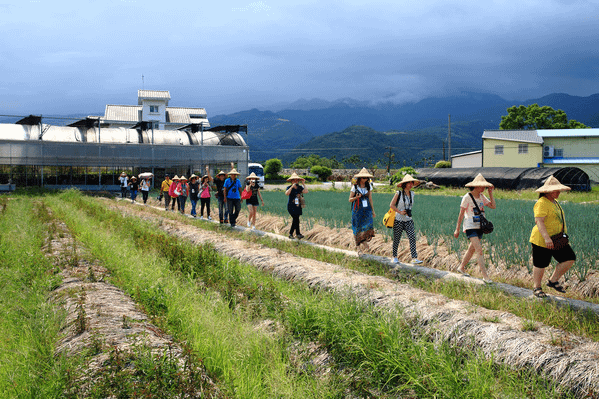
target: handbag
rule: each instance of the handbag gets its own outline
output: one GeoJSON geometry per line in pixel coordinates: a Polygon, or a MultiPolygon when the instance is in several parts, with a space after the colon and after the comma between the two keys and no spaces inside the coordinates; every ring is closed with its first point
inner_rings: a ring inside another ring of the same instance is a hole
{"type": "Polygon", "coordinates": [[[470,192],[469,194],[473,201],[475,208],[478,212],[479,214],[480,226],[480,230],[481,230],[483,234],[488,234],[492,232],[493,232],[494,228],[493,223],[486,219],[477,204],[472,194],[470,192]]]}
{"type": "Polygon", "coordinates": [[[565,246],[569,244],[569,236],[564,232],[565,230],[565,223],[563,211],[560,205],[556,202],[560,210],[562,218],[562,228],[561,232],[551,236],[551,240],[553,241],[554,249],[557,250],[564,248],[565,246]]]}
{"type": "MultiPolygon", "coordinates": [[[[383,225],[387,227],[388,228],[393,228],[395,220],[396,212],[396,211],[391,208],[390,208],[388,212],[384,215],[383,220],[383,225]]],[[[397,207],[400,197],[398,194],[398,198],[396,202],[395,207],[397,207]]]]}
{"type": "Polygon", "coordinates": [[[252,194],[251,191],[243,190],[241,194],[241,199],[243,200],[247,200],[247,199],[251,198],[252,194]]]}
{"type": "Polygon", "coordinates": [[[306,206],[305,199],[303,195],[304,194],[300,194],[299,200],[300,204],[300,207],[303,208],[306,206]]]}
{"type": "Polygon", "coordinates": [[[395,219],[396,212],[392,209],[390,208],[388,212],[384,215],[383,220],[383,225],[387,227],[388,228],[393,228],[394,223],[395,219]]]}

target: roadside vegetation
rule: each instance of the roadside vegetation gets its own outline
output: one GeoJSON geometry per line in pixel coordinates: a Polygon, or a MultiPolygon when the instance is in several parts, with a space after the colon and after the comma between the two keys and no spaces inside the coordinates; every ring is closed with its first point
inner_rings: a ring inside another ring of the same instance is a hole
{"type": "MultiPolygon", "coordinates": [[[[491,308],[503,309],[537,321],[597,340],[596,318],[533,301],[514,299],[486,287],[478,288],[463,284],[434,282],[411,275],[391,275],[384,266],[311,247],[233,232],[218,226],[163,213],[148,220],[124,216],[98,201],[73,190],[57,195],[46,195],[39,201],[50,208],[54,217],[67,223],[75,238],[112,273],[110,280],[134,298],[158,326],[188,348],[190,362],[206,371],[215,381],[223,397],[263,398],[278,397],[424,397],[457,398],[518,397],[560,398],[572,396],[532,371],[514,370],[496,364],[474,348],[457,348],[448,344],[436,342],[408,319],[401,317],[401,311],[382,312],[371,304],[353,300],[351,295],[314,290],[304,283],[284,281],[258,271],[253,267],[218,254],[210,245],[194,246],[183,240],[166,234],[157,228],[162,217],[173,218],[229,236],[244,239],[304,257],[326,261],[364,272],[385,275],[424,289],[491,308]],[[326,360],[315,362],[315,353],[326,360]]],[[[34,397],[58,397],[72,382],[65,371],[67,360],[52,356],[54,360],[40,366],[48,394],[34,397]]],[[[115,386],[108,379],[99,381],[96,392],[126,392],[127,380],[135,377],[121,371],[115,386]]],[[[31,199],[19,198],[18,202],[29,204],[0,219],[3,228],[32,210],[31,199]]],[[[149,374],[157,361],[142,346],[136,361],[149,374]]],[[[57,271],[47,262],[49,272],[43,273],[45,295],[58,284],[57,271]]],[[[175,391],[151,389],[148,383],[145,397],[170,397],[175,391]],[[152,392],[162,392],[161,396],[152,396],[152,392]]],[[[112,365],[127,365],[130,354],[111,353],[112,365]]],[[[166,368],[175,368],[166,351],[160,363],[166,368]]],[[[47,340],[50,355],[60,323],[60,317],[54,333],[47,340]]],[[[42,222],[36,222],[42,244],[44,235],[42,222]]],[[[37,382],[24,379],[23,384],[28,389],[37,382]]],[[[149,215],[160,212],[144,208],[149,215]]],[[[18,313],[18,309],[7,308],[7,312],[18,313]]],[[[9,394],[5,397],[19,397],[23,395],[9,394]]],[[[4,211],[11,212],[12,202],[4,211]]],[[[26,251],[14,256],[28,256],[26,251]]],[[[52,315],[61,315],[54,309],[52,315]]]]}

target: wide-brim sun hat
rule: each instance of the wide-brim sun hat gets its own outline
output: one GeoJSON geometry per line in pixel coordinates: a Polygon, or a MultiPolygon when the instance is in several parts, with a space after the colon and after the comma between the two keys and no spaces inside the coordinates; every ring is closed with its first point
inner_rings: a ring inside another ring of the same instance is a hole
{"type": "Polygon", "coordinates": [[[571,188],[560,183],[557,178],[556,178],[552,175],[545,181],[544,185],[536,190],[534,191],[541,193],[546,193],[556,191],[569,191],[572,189],[571,188]]]}
{"type": "Polygon", "coordinates": [[[182,176],[178,179],[182,181],[187,181],[188,179],[184,176],[182,176]]]}
{"type": "Polygon", "coordinates": [[[486,180],[480,172],[475,178],[474,180],[466,184],[465,183],[465,187],[493,187],[493,184],[492,184],[487,181],[486,180]]]}
{"type": "Polygon", "coordinates": [[[120,176],[127,176],[126,172],[121,172],[120,176]]]}
{"type": "Polygon", "coordinates": [[[226,173],[225,172],[221,170],[220,172],[216,174],[216,176],[225,175],[226,177],[226,173]]]}
{"type": "Polygon", "coordinates": [[[291,176],[287,179],[287,181],[298,180],[302,180],[303,178],[296,174],[298,173],[294,172],[293,172],[291,176]]]}
{"type": "Polygon", "coordinates": [[[174,180],[179,180],[180,178],[176,175],[171,179],[174,180]]]}
{"type": "Polygon", "coordinates": [[[355,180],[356,179],[361,178],[374,178],[374,176],[368,172],[369,171],[365,168],[362,168],[362,169],[358,174],[354,175],[355,180]]]}
{"type": "Polygon", "coordinates": [[[410,183],[408,182],[413,182],[415,187],[422,183],[421,181],[413,177],[409,174],[406,174],[402,179],[397,185],[397,187],[399,187],[403,184],[410,183]]]}
{"type": "Polygon", "coordinates": [[[234,168],[227,174],[230,175],[235,175],[237,176],[241,173],[237,172],[238,171],[234,168]]]}
{"type": "Polygon", "coordinates": [[[248,176],[247,175],[246,180],[251,179],[259,180],[259,177],[253,172],[248,176]]]}
{"type": "Polygon", "coordinates": [[[189,179],[191,180],[195,178],[199,178],[200,177],[194,174],[192,174],[189,179]]]}

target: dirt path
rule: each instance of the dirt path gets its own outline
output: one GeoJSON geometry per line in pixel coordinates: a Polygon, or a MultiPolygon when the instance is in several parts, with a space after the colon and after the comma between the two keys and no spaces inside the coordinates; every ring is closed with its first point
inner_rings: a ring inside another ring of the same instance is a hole
{"type": "Polygon", "coordinates": [[[383,277],[367,275],[335,265],[310,259],[301,258],[285,252],[197,228],[188,224],[186,220],[168,217],[149,207],[135,206],[122,202],[103,200],[105,204],[123,213],[155,222],[158,228],[196,244],[212,244],[217,251],[279,277],[289,280],[302,280],[314,287],[334,290],[363,299],[388,310],[400,310],[402,316],[416,322],[427,334],[436,339],[448,341],[463,348],[480,348],[487,357],[515,368],[524,367],[531,368],[552,378],[580,395],[599,392],[599,343],[538,323],[535,331],[522,331],[527,321],[504,311],[497,311],[481,308],[464,301],[453,300],[399,283],[383,277]]]}
{"type": "MultiPolygon", "coordinates": [[[[131,298],[120,289],[104,281],[109,275],[108,271],[97,262],[90,262],[86,250],[75,242],[65,224],[59,221],[55,221],[56,230],[54,239],[48,241],[44,249],[55,265],[61,268],[62,283],[53,293],[53,301],[64,304],[67,315],[62,339],[57,343],[56,352],[69,356],[88,354],[87,361],[78,371],[77,381],[71,381],[78,393],[86,395],[110,362],[111,353],[125,354],[135,352],[134,348],[140,346],[149,349],[153,355],[160,355],[168,351],[169,355],[178,360],[182,367],[185,362],[182,349],[172,338],[150,322],[146,314],[142,312],[131,298]]],[[[207,388],[218,398],[218,388],[204,372],[200,377],[203,385],[197,387],[197,395],[203,395],[207,388]]]]}

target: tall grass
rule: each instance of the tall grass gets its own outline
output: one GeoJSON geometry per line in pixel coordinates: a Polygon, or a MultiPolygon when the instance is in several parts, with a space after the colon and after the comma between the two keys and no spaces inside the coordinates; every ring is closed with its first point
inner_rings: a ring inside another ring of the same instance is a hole
{"type": "Polygon", "coordinates": [[[334,294],[311,291],[307,285],[282,281],[221,256],[208,257],[209,247],[197,250],[206,252],[205,258],[199,259],[195,248],[172,237],[162,240],[154,224],[127,218],[121,219],[118,213],[107,211],[89,200],[70,196],[61,198],[69,202],[62,215],[85,244],[111,268],[122,284],[145,304],[150,300],[161,304],[154,309],[164,309],[169,327],[179,336],[187,339],[212,373],[225,381],[230,388],[229,393],[237,397],[346,397],[349,389],[358,396],[404,397],[524,397],[533,391],[535,397],[567,397],[550,384],[530,372],[516,371],[498,365],[476,353],[472,354],[442,343],[433,343],[414,326],[392,313],[381,313],[370,305],[334,294]],[[304,367],[299,370],[292,367],[286,354],[289,338],[282,332],[272,335],[259,334],[254,327],[255,323],[265,319],[279,320],[298,340],[321,342],[334,356],[336,361],[349,377],[345,386],[316,379],[304,367]]]}
{"type": "Polygon", "coordinates": [[[54,356],[54,344],[58,338],[60,328],[65,319],[64,313],[58,310],[56,305],[49,301],[49,293],[60,281],[52,264],[41,251],[47,233],[43,223],[47,220],[42,208],[31,199],[15,196],[3,208],[0,217],[0,315],[0,398],[60,398],[65,384],[64,376],[67,365],[65,359],[60,356],[54,356]]]}

